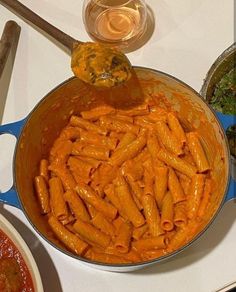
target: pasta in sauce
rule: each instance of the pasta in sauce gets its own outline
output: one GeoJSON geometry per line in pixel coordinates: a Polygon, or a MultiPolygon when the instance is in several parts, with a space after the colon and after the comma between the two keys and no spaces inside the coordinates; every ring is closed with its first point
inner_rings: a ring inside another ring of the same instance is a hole
{"type": "Polygon", "coordinates": [[[71,116],[67,125],[61,132],[51,149],[48,157],[44,157],[40,163],[39,172],[35,179],[35,187],[42,213],[47,216],[50,227],[56,236],[70,251],[87,259],[99,262],[114,264],[136,263],[154,259],[167,254],[177,249],[193,238],[202,220],[210,198],[212,181],[211,174],[211,167],[206,156],[197,131],[188,131],[183,128],[176,112],[157,107],[151,97],[146,103],[126,111],[104,106],[82,112],[79,116],[71,116]]]}

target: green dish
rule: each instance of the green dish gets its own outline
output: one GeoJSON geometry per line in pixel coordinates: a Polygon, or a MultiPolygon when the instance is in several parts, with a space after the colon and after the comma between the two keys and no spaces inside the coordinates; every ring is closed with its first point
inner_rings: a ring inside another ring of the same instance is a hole
{"type": "Polygon", "coordinates": [[[232,115],[236,115],[236,68],[233,68],[228,72],[224,74],[220,80],[215,86],[214,93],[213,91],[213,96],[210,98],[209,103],[214,109],[223,113],[224,114],[232,115]]]}

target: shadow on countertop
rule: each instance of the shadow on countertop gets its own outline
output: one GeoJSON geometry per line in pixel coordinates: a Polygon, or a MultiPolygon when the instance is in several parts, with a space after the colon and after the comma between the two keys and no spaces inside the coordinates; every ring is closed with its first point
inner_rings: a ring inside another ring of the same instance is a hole
{"type": "Polygon", "coordinates": [[[35,235],[28,227],[15,216],[7,210],[0,204],[0,212],[16,229],[20,234],[25,241],[32,253],[38,267],[41,277],[44,289],[44,292],[53,292],[51,291],[59,292],[63,292],[60,281],[59,276],[52,260],[48,252],[37,237],[35,235]]]}
{"type": "Polygon", "coordinates": [[[236,201],[231,200],[231,201],[226,203],[212,224],[201,237],[196,240],[190,247],[166,261],[161,262],[137,271],[129,273],[129,274],[144,276],[152,274],[158,274],[167,273],[172,271],[179,270],[196,262],[200,260],[213,251],[220,244],[231,228],[233,224],[236,220],[236,201]]]}

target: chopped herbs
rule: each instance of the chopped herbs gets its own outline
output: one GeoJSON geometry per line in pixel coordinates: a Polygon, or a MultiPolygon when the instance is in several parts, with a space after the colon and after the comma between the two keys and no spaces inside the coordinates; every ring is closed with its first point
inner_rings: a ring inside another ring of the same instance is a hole
{"type": "Polygon", "coordinates": [[[223,113],[224,114],[229,114],[236,115],[236,69],[234,68],[231,70],[222,77],[220,81],[216,84],[213,95],[210,101],[210,103],[214,109],[223,113]]]}

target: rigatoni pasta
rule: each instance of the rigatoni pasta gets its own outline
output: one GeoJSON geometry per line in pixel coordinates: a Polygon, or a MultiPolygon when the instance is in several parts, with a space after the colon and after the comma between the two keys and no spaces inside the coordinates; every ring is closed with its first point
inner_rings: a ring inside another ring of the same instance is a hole
{"type": "Polygon", "coordinates": [[[110,106],[101,106],[90,110],[82,111],[80,115],[72,115],[69,119],[68,124],[62,129],[50,150],[48,157],[44,157],[39,163],[39,170],[34,180],[34,184],[41,214],[47,218],[49,226],[57,238],[72,252],[90,260],[112,264],[134,263],[149,260],[163,256],[177,249],[193,238],[197,226],[204,220],[204,216],[211,197],[213,182],[211,175],[211,167],[201,143],[201,138],[196,130],[186,131],[175,113],[157,106],[151,99],[145,103],[135,108],[124,110],[114,108],[110,106]]]}
{"type": "Polygon", "coordinates": [[[35,177],[35,187],[39,202],[40,203],[41,211],[42,214],[46,214],[50,212],[51,207],[50,206],[49,198],[49,194],[48,190],[44,176],[40,175],[35,177]]]}
{"type": "Polygon", "coordinates": [[[189,132],[191,133],[187,133],[187,140],[188,146],[194,160],[199,172],[201,173],[206,171],[210,169],[209,163],[208,162],[203,148],[201,144],[198,136],[196,132],[189,132]]]}

